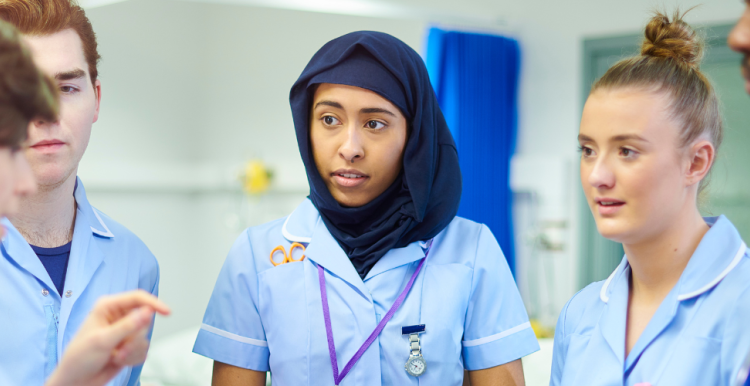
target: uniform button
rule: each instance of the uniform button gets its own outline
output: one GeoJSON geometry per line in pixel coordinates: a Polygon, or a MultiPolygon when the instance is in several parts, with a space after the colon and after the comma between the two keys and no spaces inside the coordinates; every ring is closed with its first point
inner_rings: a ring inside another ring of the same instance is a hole
{"type": "Polygon", "coordinates": [[[70,290],[66,291],[65,296],[66,298],[70,298],[72,296],[72,292],[73,291],[70,290]]]}
{"type": "Polygon", "coordinates": [[[47,289],[42,289],[42,294],[44,297],[48,296],[49,292],[47,289]]]}

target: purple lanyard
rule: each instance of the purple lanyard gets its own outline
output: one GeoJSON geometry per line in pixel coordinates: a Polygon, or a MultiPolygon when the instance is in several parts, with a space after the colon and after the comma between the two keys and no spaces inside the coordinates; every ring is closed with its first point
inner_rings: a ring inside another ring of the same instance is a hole
{"type": "Polygon", "coordinates": [[[405,299],[421,269],[430,251],[432,240],[430,240],[429,245],[424,257],[421,261],[404,289],[387,313],[367,339],[339,374],[337,358],[332,330],[326,287],[324,269],[321,265],[317,265],[325,324],[330,358],[332,366],[335,385],[339,385],[342,380],[350,371],[355,364],[374,341],[401,305],[405,299]]]}

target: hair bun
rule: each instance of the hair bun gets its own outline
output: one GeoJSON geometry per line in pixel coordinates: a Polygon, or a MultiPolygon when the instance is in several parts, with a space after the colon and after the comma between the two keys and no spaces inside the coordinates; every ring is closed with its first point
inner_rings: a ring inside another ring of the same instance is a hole
{"type": "Polygon", "coordinates": [[[671,22],[665,14],[658,12],[652,18],[646,27],[645,32],[645,39],[641,48],[641,55],[662,58],[670,58],[688,65],[695,68],[699,68],[703,53],[703,44],[702,40],[696,31],[688,24],[683,20],[684,14],[680,15],[679,11],[676,11],[671,22]]]}

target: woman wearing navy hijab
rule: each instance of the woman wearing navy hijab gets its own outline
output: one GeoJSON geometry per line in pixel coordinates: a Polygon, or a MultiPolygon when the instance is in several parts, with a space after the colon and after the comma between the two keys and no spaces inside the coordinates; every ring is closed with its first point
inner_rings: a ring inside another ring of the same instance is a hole
{"type": "Polygon", "coordinates": [[[496,240],[487,227],[456,216],[460,198],[461,180],[456,148],[432,90],[425,66],[418,54],[400,40],[379,32],[354,32],[332,40],[317,52],[292,88],[290,99],[300,152],[310,184],[310,196],[289,216],[245,231],[232,248],[219,277],[193,351],[215,360],[213,385],[263,385],[266,371],[271,371],[274,385],[461,385],[467,369],[472,385],[523,385],[520,358],[539,349],[510,270],[496,240]]]}

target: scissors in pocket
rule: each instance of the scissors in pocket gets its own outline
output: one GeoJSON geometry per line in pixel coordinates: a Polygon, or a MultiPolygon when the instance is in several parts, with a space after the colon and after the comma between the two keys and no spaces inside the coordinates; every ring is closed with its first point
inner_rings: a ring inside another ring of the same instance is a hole
{"type": "Polygon", "coordinates": [[[298,261],[293,258],[293,252],[296,248],[300,248],[304,254],[305,246],[299,243],[295,242],[290,245],[289,255],[286,251],[283,245],[279,245],[272,250],[270,254],[270,260],[273,265],[277,266],[288,263],[301,261],[305,259],[305,254],[302,255],[298,261]],[[277,263],[274,259],[274,255],[278,250],[284,255],[284,259],[280,262],[277,263]]]}

